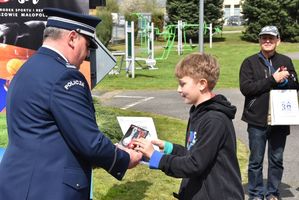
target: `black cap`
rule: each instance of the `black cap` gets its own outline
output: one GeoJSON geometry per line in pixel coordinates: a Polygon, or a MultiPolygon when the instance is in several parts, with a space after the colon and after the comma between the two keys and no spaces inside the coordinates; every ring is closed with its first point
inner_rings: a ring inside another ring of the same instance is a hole
{"type": "Polygon", "coordinates": [[[95,39],[96,26],[102,21],[98,18],[93,16],[87,15],[85,15],[78,13],[66,10],[55,8],[46,8],[42,10],[48,17],[46,27],[55,27],[68,30],[74,30],[83,35],[87,36],[90,40],[90,47],[95,49],[99,46],[98,45],[95,39]]]}

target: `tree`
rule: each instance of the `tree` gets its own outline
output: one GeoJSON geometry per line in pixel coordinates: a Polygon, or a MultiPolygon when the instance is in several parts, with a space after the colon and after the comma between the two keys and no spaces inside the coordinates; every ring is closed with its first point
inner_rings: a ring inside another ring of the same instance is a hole
{"type": "MultiPolygon", "coordinates": [[[[166,9],[168,14],[168,18],[169,18],[168,24],[177,24],[178,20],[181,20],[190,24],[199,24],[199,0],[167,0],[166,5],[166,9]]],[[[224,22],[222,18],[223,16],[223,0],[204,0],[204,21],[207,25],[208,24],[212,23],[213,27],[221,27],[222,30],[222,27],[224,22]]],[[[193,30],[198,32],[198,27],[197,30],[193,30]]]]}
{"type": "Polygon", "coordinates": [[[162,9],[157,6],[158,5],[157,0],[124,0],[120,3],[121,5],[121,13],[126,14],[128,14],[136,12],[149,12],[149,13],[161,11],[161,10],[162,9]]]}
{"type": "Polygon", "coordinates": [[[244,0],[242,7],[243,11],[242,12],[244,16],[246,29],[242,38],[243,40],[258,42],[258,34],[262,27],[269,25],[273,25],[277,26],[280,32],[282,40],[286,41],[295,42],[299,42],[299,26],[298,22],[299,6],[299,0],[244,0]]]}
{"type": "Polygon", "coordinates": [[[281,20],[282,25],[281,30],[282,38],[285,38],[286,41],[295,42],[299,42],[299,0],[286,0],[280,2],[283,10],[285,10],[285,13],[281,20]]]}
{"type": "Polygon", "coordinates": [[[107,0],[106,2],[106,6],[104,7],[97,7],[96,10],[96,16],[98,17],[102,20],[100,24],[96,27],[96,35],[105,46],[109,46],[108,45],[112,37],[112,33],[113,25],[112,17],[111,13],[114,12],[118,12],[119,8],[118,8],[116,0],[107,0]]]}
{"type": "Polygon", "coordinates": [[[135,31],[134,29],[136,39],[137,39],[138,33],[138,21],[140,22],[138,19],[139,14],[146,13],[151,13],[151,22],[153,22],[155,27],[159,29],[160,31],[163,30],[164,20],[164,14],[163,9],[161,9],[158,5],[157,0],[123,0],[121,3],[121,13],[123,13],[126,21],[134,21],[135,27],[135,31]]]}
{"type": "Polygon", "coordinates": [[[108,0],[106,3],[106,10],[110,11],[112,13],[118,13],[119,11],[119,7],[117,1],[118,0],[108,0]]]}

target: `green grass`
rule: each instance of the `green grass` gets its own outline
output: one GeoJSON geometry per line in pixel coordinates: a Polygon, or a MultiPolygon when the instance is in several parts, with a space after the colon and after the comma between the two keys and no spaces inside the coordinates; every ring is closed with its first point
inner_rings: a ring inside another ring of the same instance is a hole
{"type": "MultiPolygon", "coordinates": [[[[151,170],[145,165],[139,165],[135,168],[127,171],[126,175],[122,181],[118,181],[102,169],[97,168],[93,170],[93,200],[130,200],[134,199],[147,200],[170,200],[174,199],[172,196],[172,192],[177,192],[179,188],[180,179],[169,177],[159,170],[151,170]]],[[[143,116],[152,117],[154,121],[158,135],[160,139],[168,140],[175,143],[183,144],[185,137],[186,121],[176,119],[159,115],[118,109],[114,108],[101,107],[99,104],[95,103],[97,121],[102,131],[115,142],[119,141],[122,136],[121,131],[116,118],[118,116],[143,116]]],[[[247,177],[246,173],[247,165],[248,151],[245,145],[238,141],[238,157],[243,179],[243,183],[247,182],[247,177]]],[[[5,118],[5,114],[0,114],[0,129],[1,133],[0,142],[1,146],[5,147],[7,143],[7,138],[5,118]]]]}
{"type": "Polygon", "coordinates": [[[243,26],[223,26],[223,31],[244,31],[245,29],[245,27],[243,26]]]}
{"type": "MultiPolygon", "coordinates": [[[[205,52],[213,55],[218,58],[221,68],[221,72],[217,88],[238,88],[239,84],[239,69],[242,62],[245,58],[259,51],[260,48],[258,43],[251,43],[240,40],[241,33],[228,33],[230,34],[216,35],[213,39],[213,44],[212,48],[209,48],[209,43],[205,42],[204,50],[205,52]]],[[[126,90],[145,89],[172,89],[177,87],[177,83],[174,74],[174,68],[177,62],[186,55],[192,52],[192,51],[185,51],[183,56],[178,56],[175,47],[167,60],[157,60],[157,64],[158,70],[135,70],[135,79],[128,78],[126,75],[125,70],[121,70],[121,74],[117,75],[107,75],[96,88],[99,90],[111,90],[122,89],[126,90]]],[[[278,52],[282,53],[297,52],[299,51],[299,47],[298,43],[281,43],[278,47],[278,52]]],[[[124,49],[124,46],[119,45],[110,47],[114,50],[119,50],[124,49]]],[[[299,71],[299,60],[293,60],[296,70],[299,71]]],[[[160,57],[162,48],[156,51],[156,57],[160,57]]],[[[162,46],[165,44],[161,42],[156,42],[156,46],[162,46]]],[[[198,51],[198,48],[194,48],[193,52],[198,51]]]]}
{"type": "Polygon", "coordinates": [[[7,131],[6,118],[5,113],[0,113],[0,147],[2,147],[6,146],[6,145],[8,141],[7,135],[7,131]]]}

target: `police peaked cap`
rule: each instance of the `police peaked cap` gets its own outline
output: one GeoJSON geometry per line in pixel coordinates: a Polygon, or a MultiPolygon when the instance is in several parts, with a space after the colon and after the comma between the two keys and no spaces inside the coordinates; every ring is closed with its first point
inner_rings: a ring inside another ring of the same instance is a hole
{"type": "Polygon", "coordinates": [[[86,36],[90,39],[90,47],[95,49],[99,46],[98,45],[95,39],[95,35],[96,27],[101,21],[100,19],[93,16],[87,15],[85,15],[78,13],[66,10],[55,8],[46,8],[42,10],[48,17],[46,27],[55,27],[68,30],[74,30],[79,33],[86,36]]]}

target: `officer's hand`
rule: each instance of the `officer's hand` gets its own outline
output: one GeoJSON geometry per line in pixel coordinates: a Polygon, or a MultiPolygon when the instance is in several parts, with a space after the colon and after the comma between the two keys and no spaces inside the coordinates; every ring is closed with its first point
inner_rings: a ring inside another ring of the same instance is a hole
{"type": "Polygon", "coordinates": [[[129,169],[133,168],[138,165],[142,158],[142,153],[132,149],[127,148],[123,149],[130,155],[130,160],[128,168],[129,169]]]}
{"type": "Polygon", "coordinates": [[[138,152],[132,149],[127,148],[119,144],[115,144],[117,147],[118,148],[122,150],[127,152],[130,156],[130,160],[129,164],[128,169],[134,168],[137,164],[138,165],[142,158],[142,153],[140,152],[138,152]]]}

